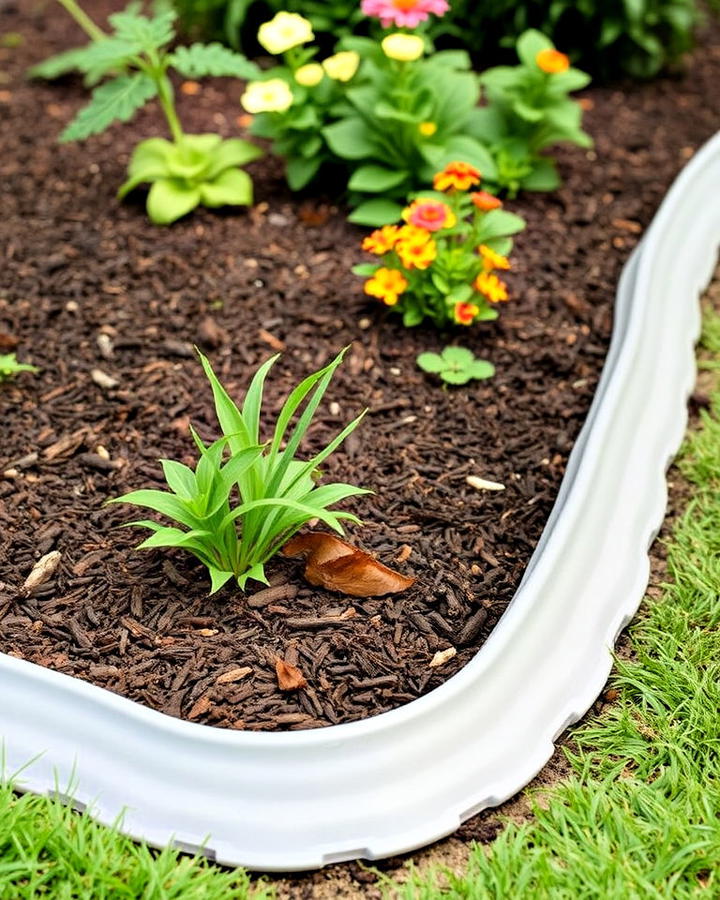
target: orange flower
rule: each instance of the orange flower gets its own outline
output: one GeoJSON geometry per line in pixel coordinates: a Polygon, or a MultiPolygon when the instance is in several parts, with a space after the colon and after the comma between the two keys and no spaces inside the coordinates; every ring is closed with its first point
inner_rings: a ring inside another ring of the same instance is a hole
{"type": "Polygon", "coordinates": [[[432,232],[445,228],[450,228],[454,226],[457,220],[455,215],[445,203],[426,199],[418,199],[403,210],[402,217],[405,221],[417,227],[432,232]]]}
{"type": "Polygon", "coordinates": [[[483,268],[487,273],[495,269],[509,270],[511,265],[507,257],[498,253],[486,245],[482,244],[478,249],[483,261],[483,268]]]}
{"type": "Polygon", "coordinates": [[[468,190],[471,186],[480,184],[481,174],[476,168],[465,162],[456,161],[448,164],[443,171],[438,173],[434,176],[433,183],[435,189],[439,191],[447,191],[452,189],[461,190],[468,190]]]}
{"type": "Polygon", "coordinates": [[[502,202],[500,199],[485,191],[480,191],[471,193],[470,196],[473,203],[478,209],[485,212],[502,207],[502,202]]]}
{"type": "Polygon", "coordinates": [[[434,240],[430,239],[429,235],[424,239],[399,239],[395,247],[395,250],[406,269],[418,269],[423,270],[428,268],[437,257],[437,246],[434,240]]]}
{"type": "Polygon", "coordinates": [[[479,312],[479,307],[472,303],[456,303],[453,312],[454,319],[457,324],[468,325],[472,324],[473,321],[479,312]]]}
{"type": "Polygon", "coordinates": [[[548,48],[538,52],[535,59],[536,63],[541,70],[548,74],[554,74],[566,71],[570,65],[570,61],[567,55],[553,48],[548,48]]]}
{"type": "Polygon", "coordinates": [[[507,301],[509,298],[507,287],[496,275],[483,272],[476,279],[474,283],[474,287],[478,292],[482,294],[492,303],[497,303],[501,301],[507,301]]]}
{"type": "Polygon", "coordinates": [[[393,249],[397,240],[399,228],[393,225],[387,225],[373,232],[362,241],[362,249],[374,254],[381,256],[393,249]]]}
{"type": "Polygon", "coordinates": [[[405,291],[408,285],[407,279],[398,270],[381,267],[377,270],[372,277],[365,282],[364,289],[365,293],[380,300],[389,306],[394,306],[398,301],[399,295],[405,291]]]}

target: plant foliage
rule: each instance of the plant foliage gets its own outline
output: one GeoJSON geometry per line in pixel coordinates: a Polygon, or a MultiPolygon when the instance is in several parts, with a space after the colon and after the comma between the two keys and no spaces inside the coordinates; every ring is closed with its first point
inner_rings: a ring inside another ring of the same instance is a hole
{"type": "Polygon", "coordinates": [[[207,446],[192,429],[192,435],[200,455],[194,470],[174,460],[161,460],[169,491],[138,490],[112,500],[148,508],[177,523],[169,527],[147,519],[128,524],[151,529],[153,533],[138,548],[180,547],[190,552],[208,568],[213,593],[234,577],[242,589],[250,578],[267,584],[263,565],[306,523],[317,518],[342,535],[341,520],[360,522],[351,512],[331,511],[329,507],[347,498],[369,492],[343,483],[317,485],[319,467],[361,422],[364,412],[345,427],[324,449],[308,460],[296,459],[296,454],[333,376],[344,355],[344,350],[327,366],[302,381],[287,398],[277,418],[271,439],[261,443],[260,417],[265,379],[277,356],[266,361],[254,375],[241,409],[233,402],[217,378],[208,360],[200,353],[201,363],[212,388],[216,414],[224,436],[207,446]]]}
{"type": "Polygon", "coordinates": [[[456,346],[448,346],[439,354],[432,352],[424,352],[418,355],[416,362],[419,368],[428,373],[435,374],[446,383],[456,385],[463,385],[474,379],[483,380],[490,378],[495,374],[495,368],[490,362],[476,358],[470,349],[456,346]]]}
{"type": "Polygon", "coordinates": [[[0,382],[7,380],[23,372],[35,372],[39,371],[37,367],[27,364],[18,362],[17,358],[15,353],[0,355],[0,382]]]}

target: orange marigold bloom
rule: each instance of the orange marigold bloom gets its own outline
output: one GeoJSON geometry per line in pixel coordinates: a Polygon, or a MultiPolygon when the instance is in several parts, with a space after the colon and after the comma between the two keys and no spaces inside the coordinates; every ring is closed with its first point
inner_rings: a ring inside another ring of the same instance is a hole
{"type": "Polygon", "coordinates": [[[495,269],[509,270],[511,265],[507,257],[498,253],[483,243],[478,249],[483,261],[483,268],[487,273],[495,269]]]}
{"type": "Polygon", "coordinates": [[[565,54],[553,48],[548,48],[538,52],[535,59],[536,63],[541,70],[548,74],[554,74],[566,71],[570,65],[569,57],[565,54]]]}
{"type": "Polygon", "coordinates": [[[474,205],[480,210],[484,212],[496,209],[501,208],[503,204],[501,200],[488,192],[484,191],[470,193],[470,197],[474,205]]]}
{"type": "Polygon", "coordinates": [[[408,285],[408,281],[398,270],[381,267],[365,282],[364,289],[365,293],[380,300],[389,306],[394,306],[398,301],[399,295],[405,291],[408,285]]]}
{"type": "Polygon", "coordinates": [[[406,269],[427,269],[437,257],[437,246],[435,241],[428,238],[422,240],[402,239],[397,242],[395,250],[406,269]]]}
{"type": "Polygon", "coordinates": [[[362,241],[362,249],[374,254],[381,256],[393,249],[397,240],[399,228],[393,225],[387,225],[373,232],[362,241]]]}
{"type": "Polygon", "coordinates": [[[483,272],[475,279],[474,286],[477,291],[482,294],[492,303],[497,303],[501,301],[507,301],[509,297],[506,284],[495,275],[483,272]]]}
{"type": "Polygon", "coordinates": [[[456,216],[446,203],[427,199],[417,199],[403,210],[402,217],[405,221],[417,227],[432,232],[445,228],[452,228],[457,222],[456,216]]]}
{"type": "Polygon", "coordinates": [[[471,187],[480,183],[481,173],[475,167],[465,162],[455,161],[448,164],[443,171],[438,173],[434,176],[433,183],[434,188],[439,191],[447,191],[452,189],[461,190],[467,190],[471,187]]]}
{"type": "Polygon", "coordinates": [[[471,324],[479,312],[479,307],[472,303],[464,302],[466,303],[456,303],[453,312],[454,321],[458,324],[467,325],[471,324]]]}

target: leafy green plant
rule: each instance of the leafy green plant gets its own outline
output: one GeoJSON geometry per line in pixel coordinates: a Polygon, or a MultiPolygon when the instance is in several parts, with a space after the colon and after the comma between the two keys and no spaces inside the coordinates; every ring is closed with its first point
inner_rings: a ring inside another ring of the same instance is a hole
{"type": "Polygon", "coordinates": [[[478,111],[478,126],[496,164],[495,184],[513,196],[521,189],[541,191],[554,190],[560,182],[554,161],[542,151],[560,142],[567,142],[582,147],[592,147],[592,140],[581,128],[582,111],[580,105],[568,97],[569,92],[585,87],[590,80],[587,74],[571,67],[567,56],[555,49],[551,41],[538,31],[528,30],[518,40],[517,49],[521,65],[495,67],[485,71],[480,77],[488,104],[478,111]]]}
{"type": "Polygon", "coordinates": [[[152,98],[158,98],[173,140],[152,138],[137,145],[130,161],[128,179],[119,190],[119,199],[141,183],[151,183],[147,206],[149,216],[155,224],[169,224],[199,206],[248,205],[252,203],[252,181],[240,167],[262,154],[256,145],[236,138],[225,140],[214,134],[185,134],[178,119],[168,70],[173,69],[184,77],[220,76],[255,77],[258,68],[242,56],[219,44],[195,44],[172,51],[168,48],[174,38],[174,12],[165,10],[151,17],[140,15],[134,6],[108,17],[113,32],[108,35],[96,26],[73,0],[59,0],[92,39],[88,46],[71,50],[36,65],[30,72],[33,77],[55,78],[69,71],[80,70],[89,84],[95,84],[91,100],[65,129],[59,139],[63,142],[82,140],[103,131],[115,121],[126,122],[152,98]]]}
{"type": "Polygon", "coordinates": [[[434,176],[435,191],[423,191],[402,211],[403,225],[383,226],[363,240],[363,249],[381,258],[378,263],[355,265],[353,272],[366,278],[363,291],[402,315],[405,326],[415,326],[429,318],[438,328],[454,324],[468,326],[477,322],[493,320],[498,317],[497,305],[509,299],[507,285],[493,272],[511,268],[507,255],[513,246],[511,236],[525,228],[524,219],[503,209],[499,199],[484,191],[467,192],[480,184],[480,172],[466,162],[452,162],[434,176]]]}
{"type": "Polygon", "coordinates": [[[416,360],[418,367],[425,372],[438,375],[445,383],[459,385],[465,384],[472,380],[483,380],[492,377],[495,373],[495,368],[490,362],[476,358],[472,351],[466,348],[455,346],[448,346],[439,354],[432,352],[424,352],[419,355],[416,360]]]}
{"type": "Polygon", "coordinates": [[[37,367],[27,364],[18,362],[15,353],[0,355],[0,382],[7,380],[23,372],[35,372],[39,371],[37,367]]]}
{"type": "Polygon", "coordinates": [[[166,526],[146,519],[128,524],[154,531],[138,548],[181,547],[191,553],[208,568],[213,594],[234,576],[242,589],[250,578],[267,584],[263,565],[306,523],[317,518],[342,535],[341,519],[359,523],[359,519],[349,512],[331,511],[327,508],[346,498],[370,492],[341,482],[317,486],[319,467],[363,420],[364,412],[354,419],[322,450],[306,462],[294,457],[345,351],[341,352],[330,364],[302,381],[288,396],[278,416],[270,441],[260,442],[260,416],[265,378],[278,356],[265,361],[252,379],[241,409],[231,400],[205,357],[199,353],[203,368],[212,388],[216,413],[224,436],[207,446],[192,429],[192,435],[200,455],[194,470],[174,460],[161,460],[169,491],[137,490],[110,501],[127,503],[151,509],[182,527],[166,526]]]}

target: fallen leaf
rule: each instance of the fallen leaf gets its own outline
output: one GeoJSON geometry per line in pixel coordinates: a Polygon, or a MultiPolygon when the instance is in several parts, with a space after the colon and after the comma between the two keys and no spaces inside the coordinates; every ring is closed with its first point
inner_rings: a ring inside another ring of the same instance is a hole
{"type": "Polygon", "coordinates": [[[9,352],[14,350],[17,348],[19,341],[15,336],[4,332],[0,332],[0,352],[9,352]]]}
{"type": "Polygon", "coordinates": [[[351,596],[362,597],[382,596],[402,591],[414,584],[415,579],[401,574],[387,567],[365,552],[332,535],[322,532],[309,532],[291,539],[282,550],[283,556],[303,558],[306,562],[305,577],[311,584],[351,596]]]}
{"type": "Polygon", "coordinates": [[[330,216],[331,212],[330,208],[325,204],[321,204],[317,205],[309,201],[305,201],[300,207],[298,211],[298,218],[301,223],[308,227],[318,227],[326,224],[330,216]]]}
{"type": "Polygon", "coordinates": [[[278,658],[275,663],[276,673],[280,691],[292,691],[299,690],[307,686],[307,682],[299,669],[295,666],[288,663],[283,660],[278,658]]]}
{"type": "Polygon", "coordinates": [[[430,668],[440,667],[451,659],[456,655],[457,651],[455,647],[450,647],[444,650],[436,652],[429,664],[430,668]]]}
{"type": "Polygon", "coordinates": [[[34,564],[30,573],[23,584],[22,591],[27,595],[48,581],[58,568],[62,554],[58,551],[51,551],[43,556],[34,564]]]}

